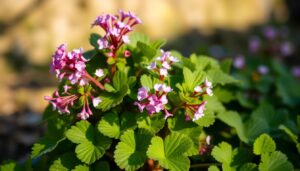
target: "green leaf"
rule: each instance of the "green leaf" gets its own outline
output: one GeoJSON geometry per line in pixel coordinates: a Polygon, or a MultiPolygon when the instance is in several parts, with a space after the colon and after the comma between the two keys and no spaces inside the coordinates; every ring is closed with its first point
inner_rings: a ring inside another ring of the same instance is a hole
{"type": "Polygon", "coordinates": [[[172,171],[181,171],[188,170],[189,168],[190,162],[187,156],[184,155],[189,149],[192,145],[192,141],[190,139],[183,135],[179,133],[171,133],[173,134],[167,136],[164,142],[161,137],[156,136],[152,138],[151,143],[151,144],[148,149],[147,154],[150,159],[153,159],[158,161],[161,166],[172,171]]]}
{"type": "Polygon", "coordinates": [[[229,74],[230,72],[233,60],[234,59],[229,58],[224,60],[223,60],[220,65],[222,71],[229,74]]]}
{"type": "Polygon", "coordinates": [[[136,32],[130,35],[130,41],[129,45],[132,45],[130,46],[136,47],[137,43],[137,42],[141,42],[147,44],[149,44],[150,40],[149,41],[149,37],[148,37],[144,34],[137,32],[136,32]]]}
{"type": "Polygon", "coordinates": [[[66,133],[66,137],[72,142],[76,144],[82,143],[93,139],[94,128],[93,127],[88,121],[84,120],[81,121],[76,123],[76,126],[72,126],[66,133]]]}
{"type": "Polygon", "coordinates": [[[185,67],[183,68],[183,72],[184,80],[183,87],[186,93],[187,92],[193,92],[195,87],[201,84],[204,79],[204,72],[200,70],[195,71],[193,72],[189,69],[185,67]]]}
{"type": "Polygon", "coordinates": [[[262,171],[293,171],[294,169],[292,164],[288,161],[286,156],[282,153],[278,151],[276,151],[270,154],[266,153],[264,153],[261,157],[261,162],[259,165],[259,170],[262,171]]]}
{"type": "Polygon", "coordinates": [[[75,155],[73,154],[75,153],[67,153],[59,157],[55,160],[54,161],[51,165],[49,169],[49,171],[68,171],[72,169],[72,168],[78,164],[79,164],[79,162],[75,155]]]}
{"type": "Polygon", "coordinates": [[[139,128],[141,128],[145,129],[149,131],[154,135],[155,134],[164,127],[165,121],[164,116],[162,114],[158,114],[151,116],[150,116],[147,114],[144,113],[138,118],[137,123],[139,128]]]}
{"type": "Polygon", "coordinates": [[[168,119],[168,126],[171,131],[183,134],[190,138],[192,140],[193,144],[186,154],[187,156],[191,156],[199,154],[199,148],[200,144],[199,143],[200,135],[202,131],[202,128],[195,123],[193,122],[183,122],[185,119],[185,115],[182,113],[178,114],[177,112],[176,117],[168,119]]]}
{"type": "Polygon", "coordinates": [[[272,152],[276,150],[276,145],[272,138],[268,135],[267,134],[263,134],[261,135],[256,139],[254,143],[254,147],[253,150],[254,154],[259,155],[263,154],[264,153],[272,152]]]}
{"type": "Polygon", "coordinates": [[[225,142],[222,142],[217,145],[219,146],[215,146],[212,151],[211,153],[212,155],[218,162],[223,163],[230,165],[231,161],[232,163],[233,155],[233,151],[231,145],[225,142]]]}
{"type": "Polygon", "coordinates": [[[66,139],[65,137],[58,140],[52,139],[48,137],[44,137],[40,139],[33,145],[31,154],[31,158],[36,158],[41,156],[47,153],[52,151],[57,147],[60,142],[66,139]]]}
{"type": "Polygon", "coordinates": [[[164,39],[160,39],[158,40],[157,40],[151,43],[151,47],[155,49],[159,49],[166,44],[167,41],[164,39]]]}
{"type": "Polygon", "coordinates": [[[205,110],[207,111],[204,111],[204,116],[195,121],[193,121],[199,125],[199,126],[208,127],[213,124],[215,120],[215,116],[213,112],[209,110],[205,110]]]}
{"type": "Polygon", "coordinates": [[[217,115],[218,118],[225,123],[234,128],[235,128],[239,137],[243,142],[248,143],[249,141],[245,134],[244,127],[242,120],[242,119],[238,113],[233,111],[225,111],[227,112],[222,112],[217,115]]]}
{"type": "Polygon", "coordinates": [[[76,126],[72,126],[71,129],[68,130],[66,134],[67,138],[74,143],[78,144],[76,147],[75,151],[77,156],[81,161],[85,163],[90,164],[94,162],[103,156],[105,152],[105,150],[109,148],[111,143],[111,139],[103,135],[94,128],[88,121],[84,120],[81,121],[76,123],[76,126]]]}
{"type": "Polygon", "coordinates": [[[101,36],[95,33],[92,33],[90,36],[90,40],[89,38],[90,43],[95,49],[99,49],[99,46],[97,42],[99,38],[100,40],[101,36]]]}
{"type": "Polygon", "coordinates": [[[156,55],[156,49],[153,48],[145,43],[138,41],[137,44],[137,46],[141,51],[144,56],[148,57],[149,61],[150,60],[156,55]]]}
{"type": "Polygon", "coordinates": [[[128,85],[124,85],[118,92],[114,93],[106,93],[106,92],[100,95],[100,97],[102,100],[102,102],[95,108],[99,109],[102,109],[103,113],[104,112],[122,103],[124,97],[127,95],[128,91],[128,85]]]}
{"type": "Polygon", "coordinates": [[[150,77],[146,75],[142,75],[140,79],[141,83],[142,86],[145,87],[146,87],[150,89],[154,87],[154,85],[152,81],[151,77],[150,77]]]}
{"type": "Polygon", "coordinates": [[[103,85],[105,86],[104,87],[107,92],[111,92],[115,93],[117,90],[111,85],[107,83],[103,85]]]}
{"type": "Polygon", "coordinates": [[[208,171],[220,171],[220,169],[216,166],[215,165],[211,165],[210,167],[209,165],[208,171]]]}
{"type": "Polygon", "coordinates": [[[145,162],[147,158],[146,153],[148,147],[152,136],[149,132],[145,130],[141,130],[137,132],[135,132],[132,130],[126,130],[121,137],[121,141],[117,144],[114,156],[116,164],[122,169],[124,169],[127,171],[136,170],[144,165],[145,162]]]}
{"type": "Polygon", "coordinates": [[[88,167],[90,166],[83,165],[78,165],[73,169],[71,170],[74,171],[89,171],[92,170],[88,167]]]}
{"type": "Polygon", "coordinates": [[[244,164],[240,167],[239,171],[257,171],[258,169],[256,164],[252,163],[246,163],[244,164]]]}
{"type": "Polygon", "coordinates": [[[10,160],[6,161],[2,163],[1,163],[0,167],[0,171],[23,171],[23,168],[14,161],[10,160]]]}
{"type": "Polygon", "coordinates": [[[191,63],[192,61],[195,65],[198,71],[199,70],[205,71],[212,68],[214,68],[219,69],[219,65],[217,60],[211,57],[205,56],[198,56],[194,54],[193,53],[190,57],[191,63]]]}
{"type": "Polygon", "coordinates": [[[123,86],[128,84],[127,80],[127,76],[124,72],[118,71],[117,71],[114,76],[113,79],[113,85],[116,90],[119,91],[121,90],[123,86]]]}
{"type": "Polygon", "coordinates": [[[211,80],[212,83],[217,84],[223,85],[228,84],[235,84],[239,83],[239,81],[227,74],[223,72],[219,69],[212,69],[207,72],[208,76],[211,80]]]}
{"type": "Polygon", "coordinates": [[[103,134],[111,138],[119,138],[120,134],[120,123],[118,114],[113,112],[108,112],[110,113],[107,113],[103,116],[98,125],[98,130],[103,134]]]}

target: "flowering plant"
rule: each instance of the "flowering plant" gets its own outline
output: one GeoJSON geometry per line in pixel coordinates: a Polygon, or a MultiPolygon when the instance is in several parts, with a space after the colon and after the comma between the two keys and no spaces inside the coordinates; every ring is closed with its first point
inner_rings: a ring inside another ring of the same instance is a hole
{"type": "MultiPolygon", "coordinates": [[[[214,125],[216,118],[226,122],[226,117],[236,117],[236,113],[232,111],[227,111],[224,105],[230,98],[228,91],[233,84],[240,83],[228,74],[230,66],[228,62],[221,63],[207,56],[198,56],[194,54],[187,58],[175,51],[164,51],[161,47],[165,44],[165,40],[150,41],[148,37],[139,33],[128,35],[136,25],[141,24],[141,20],[134,14],[130,12],[120,11],[118,15],[101,15],[93,22],[92,26],[101,28],[106,33],[102,36],[95,34],[91,35],[90,42],[94,49],[85,52],[81,49],[68,50],[65,44],[59,45],[52,56],[51,72],[55,73],[60,83],[58,90],[51,95],[45,96],[45,100],[51,103],[47,108],[44,114],[44,120],[47,124],[48,130],[44,137],[34,144],[32,150],[33,168],[39,170],[113,170],[119,169],[130,170],[160,170],[167,169],[175,171],[181,171],[199,167],[207,167],[211,170],[218,170],[217,165],[222,165],[223,170],[248,169],[256,169],[257,165],[248,160],[236,164],[234,158],[245,153],[232,148],[229,144],[223,142],[213,148],[212,138],[218,139],[209,128],[219,129],[214,125]],[[212,155],[219,163],[202,163],[211,162],[210,151],[212,155]],[[203,165],[197,165],[200,161],[203,165]]],[[[279,168],[285,167],[287,171],[293,167],[287,160],[283,154],[275,150],[274,141],[268,135],[264,135],[255,140],[254,154],[262,156],[260,167],[268,167],[267,158],[273,159],[275,154],[282,158],[279,168]]],[[[245,140],[240,134],[241,130],[237,130],[239,138],[246,142],[253,142],[255,139],[245,140]]]]}

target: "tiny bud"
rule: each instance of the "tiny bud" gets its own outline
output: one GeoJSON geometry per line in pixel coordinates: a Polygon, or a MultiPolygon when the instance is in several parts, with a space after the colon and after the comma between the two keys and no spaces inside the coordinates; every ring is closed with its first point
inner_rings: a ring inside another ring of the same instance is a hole
{"type": "Polygon", "coordinates": [[[127,50],[124,51],[124,56],[127,58],[131,56],[131,52],[127,50]]]}

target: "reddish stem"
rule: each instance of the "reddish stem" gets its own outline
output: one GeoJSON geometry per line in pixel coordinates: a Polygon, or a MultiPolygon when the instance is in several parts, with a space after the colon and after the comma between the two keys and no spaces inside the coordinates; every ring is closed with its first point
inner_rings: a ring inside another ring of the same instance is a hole
{"type": "Polygon", "coordinates": [[[85,76],[97,86],[102,90],[105,90],[104,86],[94,78],[86,72],[85,71],[85,76]]]}

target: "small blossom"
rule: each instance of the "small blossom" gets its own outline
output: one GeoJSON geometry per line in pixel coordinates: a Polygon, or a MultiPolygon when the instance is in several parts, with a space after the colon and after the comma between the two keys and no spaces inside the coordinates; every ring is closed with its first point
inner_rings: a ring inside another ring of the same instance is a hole
{"type": "Polygon", "coordinates": [[[277,34],[276,30],[272,27],[268,26],[269,27],[265,27],[263,30],[263,33],[266,38],[270,39],[274,39],[277,35],[277,34]]]}
{"type": "Polygon", "coordinates": [[[283,56],[287,56],[291,55],[294,51],[294,49],[293,45],[289,42],[284,42],[282,43],[281,43],[280,47],[280,51],[283,56]]]}
{"type": "Polygon", "coordinates": [[[131,56],[131,52],[127,50],[124,51],[124,56],[127,58],[131,56]]]}
{"type": "Polygon", "coordinates": [[[165,60],[162,64],[162,67],[168,70],[172,68],[171,67],[170,64],[166,61],[165,60]]]}
{"type": "Polygon", "coordinates": [[[264,65],[260,65],[258,68],[258,72],[263,75],[267,74],[269,72],[269,68],[268,67],[264,65]]]}
{"type": "Polygon", "coordinates": [[[207,87],[206,90],[207,95],[212,96],[213,96],[213,92],[211,88],[209,87],[207,87]]]}
{"type": "Polygon", "coordinates": [[[173,56],[170,56],[169,59],[171,62],[179,62],[179,59],[173,56]]]}
{"type": "Polygon", "coordinates": [[[240,55],[236,57],[233,62],[233,66],[238,69],[240,69],[244,68],[245,64],[245,59],[243,55],[240,55]]]}
{"type": "Polygon", "coordinates": [[[173,116],[173,114],[169,112],[165,109],[164,110],[165,114],[164,119],[168,119],[166,118],[171,117],[173,116]]]}
{"type": "Polygon", "coordinates": [[[292,69],[292,74],[296,77],[300,78],[300,66],[294,66],[292,69]]]}
{"type": "Polygon", "coordinates": [[[99,97],[93,98],[93,99],[92,103],[93,101],[93,106],[96,107],[102,102],[102,99],[99,97]]]}
{"type": "Polygon", "coordinates": [[[261,42],[259,38],[257,37],[252,37],[251,39],[250,37],[249,44],[249,51],[252,53],[257,53],[261,45],[261,42]]]}
{"type": "Polygon", "coordinates": [[[194,89],[194,91],[198,93],[203,91],[201,87],[202,86],[196,86],[194,89]]]}
{"type": "Polygon", "coordinates": [[[131,43],[130,42],[130,40],[128,36],[126,35],[124,35],[123,37],[122,35],[122,39],[125,44],[131,43]]]}
{"type": "Polygon", "coordinates": [[[139,101],[146,99],[148,96],[148,89],[144,87],[142,87],[138,89],[138,96],[137,97],[139,101]]]}
{"type": "Polygon", "coordinates": [[[206,77],[204,85],[207,87],[212,88],[212,83],[208,81],[208,79],[206,77]]]}
{"type": "Polygon", "coordinates": [[[104,76],[104,70],[99,68],[100,69],[96,69],[95,74],[97,77],[101,77],[104,76]]]}
{"type": "Polygon", "coordinates": [[[147,65],[147,69],[151,70],[152,69],[156,68],[156,62],[155,61],[153,62],[148,66],[147,65]]]}
{"type": "Polygon", "coordinates": [[[159,71],[160,76],[162,76],[167,77],[168,73],[167,69],[163,68],[162,67],[159,71]]]}
{"type": "Polygon", "coordinates": [[[100,51],[102,49],[105,49],[109,47],[109,42],[104,38],[100,38],[100,40],[99,38],[97,42],[99,46],[100,51]]]}

